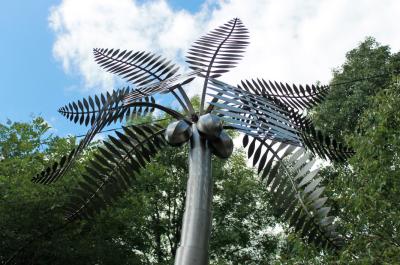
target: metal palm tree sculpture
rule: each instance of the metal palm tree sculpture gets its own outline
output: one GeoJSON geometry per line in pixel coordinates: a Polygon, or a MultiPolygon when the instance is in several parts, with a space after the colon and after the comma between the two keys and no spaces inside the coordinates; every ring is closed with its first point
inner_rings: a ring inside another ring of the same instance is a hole
{"type": "Polygon", "coordinates": [[[68,104],[58,111],[73,122],[92,126],[87,134],[77,147],[59,161],[33,178],[33,182],[49,184],[60,179],[98,132],[108,125],[136,115],[144,115],[157,109],[170,115],[176,120],[164,128],[159,124],[127,126],[103,142],[86,168],[86,172],[66,208],[66,222],[91,217],[110,204],[135,184],[135,178],[152,158],[168,144],[176,146],[189,142],[189,175],[180,245],[177,251],[175,264],[208,264],[208,250],[212,219],[211,209],[212,197],[211,154],[227,159],[233,151],[233,143],[225,130],[234,129],[244,134],[243,145],[248,148],[248,155],[272,195],[275,212],[290,224],[302,237],[323,247],[339,249],[344,243],[335,230],[334,218],[328,215],[330,207],[324,206],[327,198],[322,196],[323,190],[317,169],[312,171],[316,156],[334,161],[345,161],[353,152],[315,130],[311,120],[305,116],[305,110],[318,104],[328,94],[329,86],[298,86],[268,81],[261,79],[241,81],[240,85],[233,86],[216,79],[237,65],[248,43],[248,31],[237,17],[197,40],[189,50],[186,61],[192,71],[186,74],[177,74],[179,68],[164,59],[151,53],[101,49],[94,49],[95,61],[108,71],[116,74],[135,85],[135,89],[129,87],[68,104]],[[203,78],[200,109],[195,110],[182,87],[195,78],[203,78]],[[171,93],[183,109],[182,113],[156,103],[153,95],[171,93]],[[211,98],[206,107],[206,94],[211,98]]]}

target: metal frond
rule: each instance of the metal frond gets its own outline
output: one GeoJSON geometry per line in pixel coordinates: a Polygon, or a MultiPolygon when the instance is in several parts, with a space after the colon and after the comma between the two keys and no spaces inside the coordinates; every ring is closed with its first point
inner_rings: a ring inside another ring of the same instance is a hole
{"type": "MultiPolygon", "coordinates": [[[[277,82],[275,86],[269,81],[270,85],[264,80],[257,79],[257,81],[242,81],[240,86],[237,87],[246,91],[255,97],[257,96],[262,97],[267,101],[272,102],[287,114],[286,117],[290,120],[291,124],[297,130],[302,146],[306,148],[314,154],[322,158],[337,162],[343,162],[353,155],[354,151],[344,145],[339,143],[331,137],[315,129],[313,122],[308,117],[303,114],[304,109],[313,106],[323,100],[328,91],[325,87],[305,86],[307,89],[298,89],[295,85],[293,89],[288,86],[284,89],[279,90],[277,82]],[[284,101],[283,97],[274,97],[278,94],[271,94],[271,90],[274,93],[286,93],[287,97],[284,101]],[[300,97],[295,96],[300,92],[300,97]],[[270,88],[274,86],[274,90],[270,88]]],[[[279,87],[283,87],[282,83],[279,87]]],[[[261,136],[255,136],[259,138],[261,136]]]]}
{"type": "Polygon", "coordinates": [[[188,54],[186,57],[186,62],[190,65],[189,67],[194,70],[201,70],[201,75],[207,78],[217,78],[223,73],[228,72],[231,68],[235,67],[238,62],[242,57],[242,54],[249,43],[247,40],[249,38],[248,31],[243,24],[240,19],[236,18],[215,29],[195,42],[189,50],[188,54]]]}
{"type": "Polygon", "coordinates": [[[123,118],[126,114],[126,110],[130,108],[143,108],[158,109],[178,119],[182,119],[186,118],[178,112],[163,106],[150,102],[135,101],[128,104],[124,104],[123,107],[110,111],[109,105],[110,106],[116,103],[113,102],[122,102],[123,95],[119,95],[118,97],[112,98],[96,116],[95,121],[90,129],[77,147],[72,150],[69,154],[62,157],[59,162],[55,162],[52,166],[47,168],[32,178],[33,183],[49,184],[61,178],[72,165],[77,157],[80,155],[84,148],[86,148],[93,139],[95,135],[101,131],[104,127],[123,118]]]}
{"type": "Polygon", "coordinates": [[[179,67],[167,60],[149,52],[130,51],[115,49],[105,49],[95,48],[93,51],[95,60],[98,64],[109,72],[120,76],[127,81],[136,85],[137,86],[142,86],[167,79],[175,75],[179,68],[179,67]]]}
{"type": "MultiPolygon", "coordinates": [[[[141,87],[136,88],[125,95],[124,99],[125,103],[133,102],[144,97],[148,97],[158,93],[164,93],[173,92],[174,89],[179,88],[186,84],[190,82],[198,75],[199,71],[193,71],[186,74],[179,74],[170,78],[154,83],[141,87]]],[[[183,91],[181,94],[186,96],[183,91]]]]}
{"type": "Polygon", "coordinates": [[[49,184],[57,180],[63,176],[67,170],[71,167],[75,160],[80,154],[90,143],[93,139],[95,135],[99,132],[106,126],[110,124],[121,117],[121,113],[124,114],[123,109],[119,109],[116,111],[109,111],[109,106],[113,105],[117,102],[122,101],[122,95],[113,94],[115,97],[108,98],[102,109],[96,114],[95,120],[84,138],[80,142],[78,146],[71,151],[68,155],[64,155],[59,161],[60,162],[55,162],[52,166],[47,168],[32,178],[32,182],[37,183],[45,184],[49,184]]]}
{"type": "Polygon", "coordinates": [[[294,109],[300,111],[311,108],[320,103],[326,96],[329,92],[329,86],[325,86],[307,85],[304,86],[300,85],[290,85],[286,83],[285,84],[276,82],[268,81],[268,82],[263,79],[258,79],[256,80],[252,79],[251,81],[247,80],[241,80],[241,87],[246,90],[256,95],[264,96],[269,99],[276,100],[280,102],[289,108],[294,109]]]}
{"type": "Polygon", "coordinates": [[[242,57],[242,54],[249,43],[248,41],[248,31],[239,18],[236,18],[229,21],[223,25],[215,29],[195,42],[190,48],[186,57],[186,61],[191,69],[200,71],[200,76],[204,77],[204,82],[201,99],[200,114],[202,113],[204,109],[205,95],[209,78],[216,78],[227,72],[232,68],[234,68],[242,57]]]}
{"type": "MultiPolygon", "coordinates": [[[[101,111],[110,100],[115,97],[122,99],[129,94],[133,90],[128,87],[121,89],[117,90],[113,90],[111,94],[108,91],[106,94],[102,93],[93,97],[84,98],[75,102],[70,103],[60,108],[59,111],[61,114],[71,121],[75,123],[83,124],[86,126],[93,125],[96,119],[96,114],[101,111]]],[[[124,108],[123,100],[116,101],[111,105],[107,105],[107,111],[117,111],[123,107],[122,113],[120,113],[120,117],[117,121],[122,121],[125,116],[126,120],[134,118],[140,116],[144,116],[154,111],[154,108],[137,106],[130,108],[124,108]]],[[[146,96],[141,98],[137,99],[137,101],[142,102],[148,102],[155,103],[155,100],[152,96],[148,97],[146,96]]]]}
{"type": "Polygon", "coordinates": [[[212,91],[206,93],[214,99],[209,104],[216,107],[212,112],[221,117],[224,121],[226,127],[234,128],[248,135],[260,138],[276,140],[290,143],[294,145],[300,146],[301,142],[296,128],[292,123],[288,115],[288,112],[264,97],[252,94],[240,88],[232,86],[218,80],[210,79],[210,86],[207,88],[212,91]]]}
{"type": "Polygon", "coordinates": [[[324,159],[328,159],[332,161],[339,162],[344,162],[356,153],[350,148],[341,143],[339,143],[331,137],[314,128],[314,126],[310,125],[302,130],[301,131],[301,138],[304,146],[314,154],[324,159]]]}
{"type": "MultiPolygon", "coordinates": [[[[141,90],[137,89],[130,91],[126,89],[111,94],[104,97],[97,97],[99,103],[97,112],[92,113],[89,119],[92,126],[86,135],[84,139],[82,139],[77,148],[74,148],[69,154],[62,157],[59,162],[55,162],[52,166],[47,168],[32,178],[33,183],[49,184],[57,180],[70,168],[74,161],[93,139],[95,135],[101,131],[104,127],[114,122],[121,121],[128,113],[130,116],[130,109],[143,108],[147,108],[150,110],[159,109],[171,115],[176,118],[184,118],[179,112],[142,99],[149,98],[156,93],[169,91],[175,87],[192,81],[197,72],[191,72],[191,73],[174,77],[145,87],[141,90]]],[[[71,103],[72,107],[68,107],[68,110],[72,109],[75,110],[74,119],[82,119],[82,115],[75,113],[87,105],[81,102],[82,108],[75,103],[76,107],[71,103]]],[[[86,104],[90,104],[90,99],[86,104]]],[[[88,117],[86,114],[85,122],[88,117]]]]}
{"type": "MultiPolygon", "coordinates": [[[[95,60],[97,63],[109,72],[118,75],[127,81],[146,91],[142,91],[144,94],[149,96],[149,90],[142,87],[147,87],[152,84],[155,85],[159,82],[175,77],[179,69],[179,67],[167,60],[149,52],[137,52],[115,49],[97,49],[93,49],[95,60]]],[[[194,111],[190,101],[182,87],[178,84],[173,87],[180,91],[180,95],[175,92],[172,88],[164,89],[175,97],[184,110],[193,113],[194,111]]],[[[157,86],[152,86],[153,90],[157,86]]]]}
{"type": "Polygon", "coordinates": [[[323,248],[330,248],[336,250],[342,247],[344,242],[336,231],[335,217],[329,215],[330,207],[326,206],[327,197],[322,197],[324,188],[321,184],[321,178],[317,176],[318,169],[311,170],[316,161],[311,154],[306,152],[303,148],[297,148],[287,144],[274,141],[268,141],[255,138],[250,139],[246,134],[243,140],[243,145],[248,148],[248,156],[253,162],[254,166],[258,165],[258,172],[265,183],[269,188],[272,195],[272,203],[275,210],[275,214],[287,222],[303,238],[323,248]]]}
{"type": "Polygon", "coordinates": [[[316,129],[311,119],[303,115],[296,111],[291,109],[292,110],[288,110],[290,119],[297,128],[300,133],[302,143],[305,148],[310,151],[315,155],[321,158],[328,160],[328,159],[335,162],[345,162],[349,158],[354,155],[355,152],[350,148],[341,143],[339,143],[331,137],[316,129]]]}
{"type": "Polygon", "coordinates": [[[92,217],[114,201],[135,183],[135,177],[158,152],[166,143],[164,136],[165,129],[158,125],[144,125],[142,126],[135,126],[123,127],[123,133],[118,132],[116,137],[110,136],[99,148],[93,159],[86,168],[86,173],[71,197],[70,203],[65,207],[67,220],[71,221],[75,219],[92,217]]]}

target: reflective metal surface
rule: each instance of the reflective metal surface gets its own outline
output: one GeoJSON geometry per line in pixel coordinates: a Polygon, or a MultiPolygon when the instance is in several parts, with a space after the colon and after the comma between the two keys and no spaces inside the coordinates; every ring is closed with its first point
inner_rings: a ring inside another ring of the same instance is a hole
{"type": "Polygon", "coordinates": [[[221,132],[223,127],[222,126],[222,122],[220,118],[217,116],[209,113],[204,115],[200,116],[197,124],[197,127],[200,132],[204,134],[208,137],[212,139],[217,138],[221,132]]]}
{"type": "Polygon", "coordinates": [[[211,173],[211,153],[206,139],[201,137],[195,124],[193,124],[192,129],[193,133],[190,141],[189,164],[189,177],[187,185],[187,190],[185,206],[185,213],[184,213],[180,244],[176,254],[175,265],[204,265],[208,264],[208,249],[211,230],[212,218],[211,206],[212,204],[212,186],[213,188],[211,173]]]}
{"type": "Polygon", "coordinates": [[[217,108],[213,112],[219,116],[228,125],[251,136],[270,139],[285,142],[289,142],[294,145],[301,146],[301,141],[298,134],[299,132],[292,122],[286,109],[282,108],[271,101],[261,96],[254,95],[240,88],[232,86],[216,79],[211,79],[209,89],[211,93],[206,93],[220,102],[212,101],[209,104],[217,108]]]}
{"type": "Polygon", "coordinates": [[[192,131],[190,125],[186,122],[182,120],[181,120],[170,123],[166,129],[165,136],[166,139],[169,144],[173,146],[179,146],[188,141],[192,134],[192,131]]]}
{"type": "Polygon", "coordinates": [[[222,158],[224,159],[229,158],[233,151],[233,142],[230,136],[224,131],[222,131],[220,135],[215,139],[211,141],[211,147],[212,153],[216,155],[217,157],[222,158]]]}

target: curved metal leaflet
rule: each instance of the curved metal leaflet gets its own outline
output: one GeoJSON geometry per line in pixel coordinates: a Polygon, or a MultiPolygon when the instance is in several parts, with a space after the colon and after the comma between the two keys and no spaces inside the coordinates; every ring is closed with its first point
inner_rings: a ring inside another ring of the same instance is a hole
{"type": "MultiPolygon", "coordinates": [[[[59,162],[55,162],[52,167],[49,167],[45,170],[44,170],[39,174],[32,178],[32,181],[36,183],[48,184],[53,182],[59,179],[70,167],[83,150],[83,149],[87,147],[97,133],[101,131],[104,127],[121,118],[124,114],[124,107],[125,108],[136,107],[149,107],[162,110],[173,117],[179,119],[186,119],[180,113],[166,107],[156,104],[136,101],[128,104],[124,104],[123,108],[117,109],[117,111],[107,111],[107,106],[105,109],[98,113],[98,117],[94,124],[83,139],[82,139],[77,148],[75,148],[67,155],[63,156],[59,162]]],[[[122,101],[122,98],[114,99],[115,100],[122,101]]]]}
{"type": "Polygon", "coordinates": [[[113,91],[111,95],[107,92],[106,95],[102,94],[94,96],[94,100],[90,95],[87,99],[80,100],[68,104],[60,108],[59,112],[68,119],[76,123],[88,125],[93,125],[96,119],[96,116],[101,110],[106,109],[109,111],[120,111],[118,117],[120,118],[114,120],[114,122],[120,121],[121,122],[124,117],[127,119],[138,116],[143,116],[154,111],[154,107],[149,106],[145,107],[142,105],[128,108],[126,104],[137,102],[150,103],[155,104],[155,100],[153,96],[158,93],[166,93],[172,91],[176,88],[186,84],[192,81],[198,72],[194,71],[186,74],[180,75],[146,86],[133,89],[129,88],[129,87],[113,91]],[[113,101],[110,103],[113,98],[118,98],[124,100],[113,101]]]}
{"type": "Polygon", "coordinates": [[[204,81],[201,99],[200,114],[202,114],[204,109],[205,96],[209,78],[216,78],[227,72],[236,65],[243,56],[241,54],[250,42],[245,41],[249,38],[248,31],[244,26],[240,19],[236,18],[231,20],[227,23],[212,31],[198,40],[194,42],[188,53],[186,62],[190,65],[189,67],[194,70],[200,70],[200,76],[204,77],[204,81]]]}
{"type": "Polygon", "coordinates": [[[179,67],[167,60],[149,52],[129,51],[121,51],[118,49],[105,49],[95,48],[93,51],[95,60],[98,64],[109,72],[120,75],[124,79],[138,86],[144,86],[152,82],[168,79],[177,73],[179,67]]]}
{"type": "Polygon", "coordinates": [[[267,82],[263,79],[258,79],[256,80],[252,79],[251,81],[247,80],[241,80],[241,86],[245,90],[254,94],[266,97],[273,100],[277,100],[288,108],[291,108],[299,111],[303,111],[305,109],[311,108],[320,103],[326,96],[329,92],[330,86],[301,85],[297,86],[293,84],[292,86],[288,85],[287,83],[283,84],[282,82],[279,83],[275,81],[274,82],[270,81],[267,82]]]}
{"type": "Polygon", "coordinates": [[[331,137],[316,129],[311,119],[306,116],[299,111],[291,108],[286,107],[283,103],[274,99],[274,103],[287,111],[290,119],[297,129],[298,129],[301,140],[304,147],[315,155],[323,159],[330,160],[336,162],[345,162],[349,158],[354,155],[354,151],[350,148],[341,143],[339,143],[331,137]]]}
{"type": "Polygon", "coordinates": [[[103,141],[103,146],[98,147],[98,152],[94,154],[94,158],[86,168],[86,173],[78,184],[78,188],[74,190],[69,204],[65,206],[67,220],[71,221],[78,218],[85,218],[92,217],[113,202],[135,183],[135,177],[157,153],[166,144],[164,136],[165,129],[158,125],[152,125],[136,126],[123,127],[123,133],[117,132],[117,137],[109,136],[107,141],[103,141]]]}
{"type": "Polygon", "coordinates": [[[292,120],[297,123],[299,128],[302,141],[304,146],[315,155],[316,155],[324,159],[329,160],[336,162],[344,162],[356,153],[350,148],[338,142],[334,139],[318,130],[316,130],[312,122],[309,118],[303,116],[298,114],[292,115],[292,120]]]}
{"type": "MultiPolygon", "coordinates": [[[[320,131],[316,130],[311,120],[299,112],[305,110],[300,108],[307,106],[311,107],[316,105],[327,93],[326,87],[319,92],[314,93],[309,97],[297,97],[291,102],[299,101],[296,103],[292,103],[288,106],[287,102],[279,98],[271,97],[269,93],[259,79],[257,79],[259,83],[246,81],[242,81],[242,86],[235,87],[227,85],[220,81],[214,80],[210,80],[214,87],[209,87],[218,94],[207,94],[214,97],[209,106],[216,107],[220,107],[214,112],[221,114],[239,117],[240,110],[237,109],[242,109],[242,115],[246,115],[243,110],[244,106],[241,106],[237,101],[248,102],[252,99],[253,106],[246,105],[245,108],[251,110],[259,112],[260,101],[265,102],[270,105],[274,105],[276,110],[280,113],[284,114],[286,120],[295,131],[302,145],[314,154],[319,156],[324,159],[328,159],[337,162],[344,162],[355,153],[351,149],[336,141],[327,135],[325,135],[320,131]],[[233,97],[236,96],[236,110],[232,110],[232,100],[227,101],[227,97],[233,97]],[[225,111],[220,111],[224,108],[230,108],[230,114],[225,111]],[[224,101],[224,103],[218,103],[218,99],[224,101]],[[244,101],[245,96],[250,99],[244,101]],[[219,87],[221,89],[215,89],[215,86],[219,87]],[[298,104],[296,109],[294,104],[298,104]],[[223,86],[227,89],[222,89],[223,86]]],[[[244,121],[248,124],[243,124],[244,120],[240,120],[243,128],[247,126],[252,129],[260,127],[256,119],[248,119],[244,121]]],[[[280,139],[269,135],[258,135],[248,129],[249,131],[241,130],[249,135],[261,138],[276,139],[280,139]]],[[[311,86],[316,92],[320,87],[311,86]]],[[[282,143],[287,140],[281,139],[282,143]]],[[[311,88],[308,85],[304,87],[311,88]]],[[[251,115],[247,114],[248,118],[251,115]]]]}
{"type": "Polygon", "coordinates": [[[272,196],[273,205],[277,216],[281,217],[286,221],[303,237],[309,241],[321,246],[333,249],[338,249],[345,243],[336,231],[336,227],[333,216],[327,216],[331,208],[324,205],[328,197],[321,197],[324,187],[320,185],[322,179],[317,176],[318,169],[311,170],[316,161],[313,157],[302,148],[300,148],[295,152],[296,147],[285,143],[281,143],[274,141],[268,141],[254,137],[249,143],[249,137],[246,135],[243,140],[243,146],[248,148],[248,158],[252,158],[253,166],[257,166],[258,172],[263,180],[270,189],[272,196]]]}
{"type": "MultiPolygon", "coordinates": [[[[93,139],[95,135],[99,132],[106,126],[123,118],[130,108],[135,107],[147,107],[151,109],[158,108],[177,118],[182,118],[181,114],[166,107],[153,103],[142,101],[143,98],[149,97],[157,93],[167,92],[182,84],[186,84],[194,79],[197,72],[195,71],[190,73],[176,76],[151,85],[128,92],[128,90],[121,90],[114,93],[106,98],[104,96],[98,106],[102,107],[97,112],[93,112],[90,119],[93,119],[92,126],[83,140],[79,143],[78,147],[74,149],[67,155],[63,156],[59,162],[55,162],[52,167],[50,167],[33,177],[32,181],[36,183],[49,184],[59,179],[70,167],[76,158],[88,145],[93,139]]],[[[73,109],[77,108],[72,104],[73,109]]],[[[75,115],[74,121],[77,119],[75,115]]],[[[80,119],[84,119],[82,115],[80,119]]],[[[85,117],[88,119],[89,115],[85,117]]]]}
{"type": "MultiPolygon", "coordinates": [[[[132,83],[139,87],[146,86],[168,79],[174,76],[179,69],[179,67],[167,60],[149,52],[137,52],[115,49],[97,49],[93,49],[95,60],[97,63],[109,72],[120,76],[127,81],[132,83]]],[[[175,87],[179,90],[181,97],[171,88],[170,91],[178,101],[184,110],[194,113],[191,103],[186,94],[179,84],[175,87]]],[[[147,94],[150,91],[146,91],[147,94]]]]}
{"type": "MultiPolygon", "coordinates": [[[[112,91],[111,96],[108,92],[105,94],[96,95],[93,97],[89,96],[88,99],[84,98],[75,102],[70,103],[60,108],[59,112],[68,119],[76,123],[88,125],[93,125],[96,119],[96,113],[100,112],[111,98],[116,97],[122,98],[129,94],[133,90],[128,87],[117,90],[112,91]]],[[[123,116],[121,112],[119,121],[121,122],[125,115],[125,117],[127,120],[137,116],[144,116],[154,111],[154,108],[146,107],[135,107],[133,108],[123,108],[124,115],[123,116]]],[[[117,101],[112,105],[108,107],[108,111],[115,111],[123,107],[123,100],[117,101]]],[[[147,102],[156,103],[153,96],[139,98],[137,101],[142,102],[147,102]]]]}
{"type": "Polygon", "coordinates": [[[118,120],[121,109],[118,111],[107,111],[109,106],[112,106],[114,102],[121,101],[122,99],[122,95],[114,94],[114,97],[109,99],[100,112],[98,112],[95,121],[90,129],[87,133],[85,137],[81,140],[78,146],[72,150],[69,154],[62,157],[59,162],[55,162],[52,167],[49,167],[45,170],[44,170],[39,174],[32,178],[32,181],[36,183],[48,184],[53,182],[59,179],[71,166],[76,158],[88,145],[93,139],[95,135],[103,129],[107,125],[111,123],[117,118],[118,120]]]}
{"type": "MultiPolygon", "coordinates": [[[[208,88],[218,93],[208,95],[225,102],[221,104],[214,101],[209,103],[218,108],[213,111],[222,116],[224,120],[228,122],[228,126],[237,127],[245,134],[243,145],[248,147],[248,157],[252,158],[253,166],[257,166],[258,172],[269,187],[273,197],[274,207],[278,216],[282,216],[301,236],[323,247],[338,249],[343,245],[343,240],[335,231],[334,218],[328,215],[330,208],[324,207],[327,197],[321,197],[324,188],[320,186],[321,178],[316,178],[318,170],[309,171],[316,161],[301,148],[297,152],[292,153],[296,147],[290,143],[282,132],[269,135],[259,130],[264,127],[271,128],[285,124],[293,129],[284,128],[287,130],[297,132],[297,124],[291,122],[292,118],[289,113],[266,99],[262,100],[258,97],[242,90],[225,84],[219,81],[212,80],[213,87],[208,88]],[[254,118],[263,115],[268,118],[261,118],[269,125],[260,124],[260,119],[254,118]],[[250,109],[257,110],[257,115],[245,112],[250,109]],[[254,137],[250,144],[248,135],[254,137]],[[289,157],[289,161],[284,161],[285,157],[289,157]],[[252,132],[258,129],[257,133],[252,132]],[[269,107],[264,109],[264,105],[269,107]],[[276,115],[271,115],[271,111],[276,115]],[[279,152],[284,152],[280,156],[279,152]]],[[[299,137],[295,143],[300,146],[299,137]]]]}
{"type": "Polygon", "coordinates": [[[125,103],[133,102],[141,98],[151,96],[157,93],[166,93],[172,91],[176,88],[191,82],[200,71],[196,70],[198,71],[193,71],[186,74],[177,75],[168,79],[163,80],[159,82],[142,87],[140,87],[126,94],[124,98],[125,103]]]}
{"type": "Polygon", "coordinates": [[[209,104],[218,108],[214,109],[214,113],[221,117],[227,125],[249,135],[261,138],[272,139],[283,142],[287,142],[297,146],[302,145],[297,130],[290,120],[287,112],[271,102],[261,97],[249,93],[239,88],[235,87],[214,79],[210,79],[210,84],[209,89],[215,93],[206,93],[215,99],[223,101],[222,104],[213,100],[209,104]]]}

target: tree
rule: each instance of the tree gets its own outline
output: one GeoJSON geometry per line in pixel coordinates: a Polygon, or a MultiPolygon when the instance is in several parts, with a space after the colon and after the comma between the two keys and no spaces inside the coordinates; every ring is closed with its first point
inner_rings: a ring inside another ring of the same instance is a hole
{"type": "Polygon", "coordinates": [[[11,122],[7,125],[0,124],[0,149],[1,153],[0,172],[0,225],[1,229],[0,264],[5,262],[20,248],[26,246],[12,263],[17,264],[113,264],[117,263],[122,264],[140,263],[142,256],[132,252],[132,248],[143,249],[145,245],[142,237],[127,232],[129,226],[120,217],[120,213],[105,219],[91,220],[87,222],[72,223],[64,227],[63,211],[61,207],[69,201],[67,194],[72,191],[70,187],[76,185],[81,180],[87,160],[91,158],[91,150],[94,146],[87,149],[63,182],[59,182],[49,188],[33,184],[30,180],[33,175],[50,161],[60,159],[65,152],[77,146],[75,137],[62,138],[51,135],[48,131],[50,127],[41,117],[33,119],[32,123],[11,122]],[[123,236],[130,248],[114,240],[123,236]]]}
{"type": "Polygon", "coordinates": [[[383,89],[388,87],[392,81],[392,77],[389,73],[400,72],[400,53],[395,54],[391,54],[390,47],[381,45],[375,41],[372,37],[367,37],[357,48],[350,51],[346,54],[346,60],[344,64],[333,72],[333,78],[331,82],[331,90],[322,104],[316,107],[312,115],[314,121],[317,127],[325,132],[342,140],[349,134],[353,134],[355,125],[357,124],[363,113],[372,103],[374,96],[383,89]],[[359,79],[358,83],[352,81],[359,79]]]}
{"type": "Polygon", "coordinates": [[[317,125],[325,131],[344,139],[354,149],[355,154],[349,161],[349,166],[333,164],[323,170],[328,191],[334,202],[334,212],[345,230],[346,235],[349,239],[347,244],[338,256],[325,255],[302,244],[296,239],[289,241],[285,255],[288,263],[295,263],[299,261],[307,261],[311,264],[318,262],[325,264],[331,263],[340,264],[396,264],[400,259],[399,219],[400,207],[399,201],[400,187],[399,153],[400,143],[398,137],[400,113],[398,109],[399,99],[399,73],[400,53],[391,54],[389,47],[381,45],[371,38],[367,38],[359,46],[348,53],[344,65],[335,71],[331,84],[345,83],[353,79],[359,79],[357,75],[364,77],[355,82],[334,86],[324,102],[315,109],[312,115],[317,125]]]}

